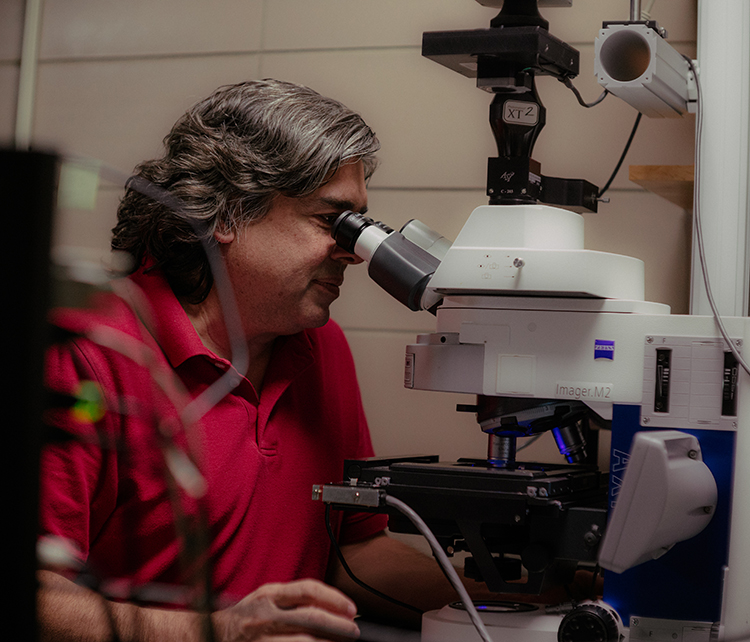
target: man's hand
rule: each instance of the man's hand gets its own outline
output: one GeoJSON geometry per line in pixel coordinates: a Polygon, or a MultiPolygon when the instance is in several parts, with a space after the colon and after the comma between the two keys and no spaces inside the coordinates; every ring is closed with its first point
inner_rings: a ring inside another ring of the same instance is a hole
{"type": "MultiPolygon", "coordinates": [[[[116,638],[125,642],[151,640],[162,642],[205,642],[205,616],[196,612],[147,608],[124,602],[108,602],[101,596],[52,571],[39,571],[38,610],[41,642],[104,642],[116,638]]],[[[354,603],[336,589],[315,580],[301,580],[288,583],[264,585],[234,605],[211,615],[216,640],[220,642],[309,642],[317,638],[341,642],[359,637],[359,629],[353,621],[356,611],[354,603]]]]}
{"type": "Polygon", "coordinates": [[[359,630],[353,619],[356,614],[356,605],[341,592],[317,580],[301,580],[288,583],[264,585],[232,607],[213,614],[213,620],[217,639],[227,642],[252,641],[264,641],[285,642],[318,639],[356,639],[359,635],[359,630]]]}

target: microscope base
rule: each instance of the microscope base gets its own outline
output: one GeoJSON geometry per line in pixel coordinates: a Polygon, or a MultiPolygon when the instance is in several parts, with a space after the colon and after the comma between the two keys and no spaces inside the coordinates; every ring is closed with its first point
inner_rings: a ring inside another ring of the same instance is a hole
{"type": "MultiPolygon", "coordinates": [[[[508,605],[500,612],[480,611],[480,616],[492,638],[497,642],[557,642],[557,631],[564,616],[545,614],[543,608],[532,605],[502,602],[497,605],[508,605]]],[[[472,642],[480,640],[479,636],[466,611],[448,604],[442,609],[425,613],[422,619],[422,642],[472,642]]]]}

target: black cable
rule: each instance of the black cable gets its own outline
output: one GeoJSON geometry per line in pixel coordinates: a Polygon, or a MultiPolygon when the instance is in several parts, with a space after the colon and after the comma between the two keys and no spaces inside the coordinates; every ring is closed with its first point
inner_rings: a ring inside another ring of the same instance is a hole
{"type": "Polygon", "coordinates": [[[597,564],[594,571],[592,575],[592,582],[590,590],[591,600],[594,601],[599,598],[596,590],[598,578],[601,572],[601,567],[597,564]]]}
{"type": "Polygon", "coordinates": [[[639,112],[636,118],[632,131],[619,160],[610,178],[604,187],[598,192],[597,198],[601,198],[603,195],[610,187],[621,167],[628,152],[637,130],[643,114],[639,112]]]}
{"type": "MultiPolygon", "coordinates": [[[[588,597],[583,599],[589,599],[594,602],[598,599],[597,590],[597,581],[602,569],[597,563],[597,565],[592,573],[591,584],[588,590],[588,597]]],[[[563,584],[563,588],[571,604],[574,606],[580,601],[573,593],[571,583],[567,583],[563,584]]]]}
{"type": "Polygon", "coordinates": [[[521,445],[517,447],[516,452],[520,451],[527,448],[540,439],[543,433],[538,434],[529,436],[532,437],[521,445]]]}
{"type": "Polygon", "coordinates": [[[590,103],[586,103],[583,99],[580,93],[574,85],[569,77],[559,78],[557,79],[561,82],[573,92],[576,97],[579,104],[586,108],[591,108],[601,103],[610,92],[605,89],[599,97],[594,101],[590,103]]]}
{"type": "Polygon", "coordinates": [[[420,615],[424,614],[422,610],[385,594],[370,586],[354,575],[347,563],[339,546],[331,525],[330,515],[331,505],[326,503],[325,512],[325,523],[327,532],[333,548],[342,566],[348,575],[358,586],[387,601],[397,606],[407,609],[420,615]]]}

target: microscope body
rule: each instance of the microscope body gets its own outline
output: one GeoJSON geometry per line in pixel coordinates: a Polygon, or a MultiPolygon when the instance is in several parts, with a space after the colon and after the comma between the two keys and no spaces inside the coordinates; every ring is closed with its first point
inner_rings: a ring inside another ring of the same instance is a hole
{"type": "MultiPolygon", "coordinates": [[[[741,432],[750,419],[748,379],[710,317],[671,315],[668,306],[643,300],[643,263],[636,259],[583,249],[581,215],[545,205],[493,205],[476,208],[454,242],[439,252],[440,262],[421,294],[422,302],[438,300],[435,332],[418,336],[417,342],[406,347],[404,383],[409,388],[477,395],[477,405],[461,409],[476,412],[479,425],[489,436],[488,459],[441,462],[435,457],[347,462],[347,484],[375,485],[414,507],[433,529],[446,550],[470,552],[465,574],[485,583],[492,592],[535,595],[571,581],[577,570],[605,566],[604,601],[636,637],[660,635],[709,639],[729,604],[748,588],[734,589],[732,581],[745,584],[747,535],[732,535],[730,515],[745,511],[734,488],[743,477],[747,460],[735,456],[747,439],[741,432]],[[586,414],[612,429],[610,470],[599,470],[594,458],[579,454],[575,426],[586,414]],[[552,430],[569,464],[518,462],[515,458],[515,439],[552,430]],[[634,473],[626,478],[632,451],[638,455],[634,473]]],[[[737,351],[750,339],[750,319],[734,318],[725,321],[737,351]]],[[[392,513],[390,525],[393,531],[413,532],[408,524],[392,513]]],[[[405,226],[403,233],[428,248],[428,243],[405,226]]],[[[369,252],[370,267],[379,263],[378,249],[369,252]]]]}
{"type": "MultiPolygon", "coordinates": [[[[413,507],[430,525],[446,550],[470,552],[465,574],[487,584],[490,591],[535,596],[571,580],[577,570],[606,566],[603,602],[620,619],[631,638],[710,640],[749,586],[750,538],[742,529],[741,482],[750,474],[749,459],[738,455],[750,446],[750,379],[739,367],[711,317],[671,315],[668,306],[643,300],[643,265],[637,259],[583,250],[579,235],[580,215],[544,205],[478,207],[441,260],[422,297],[426,300],[442,297],[436,312],[436,329],[405,348],[405,385],[410,388],[477,395],[477,420],[489,437],[488,459],[441,462],[435,456],[347,463],[346,483],[375,484],[413,507]],[[551,429],[558,419],[571,426],[585,413],[612,432],[609,470],[600,470],[590,456],[559,464],[516,461],[511,448],[493,452],[493,438],[509,441],[551,429]],[[656,441],[638,470],[624,483],[632,451],[648,438],[656,441]],[[614,517],[624,487],[628,496],[617,524],[614,517]]],[[[425,616],[424,640],[439,642],[456,633],[459,615],[440,612],[425,616]]],[[[732,318],[724,320],[737,350],[750,341],[750,319],[732,318]]],[[[392,513],[390,524],[394,531],[413,532],[408,523],[392,513]]],[[[506,615],[489,614],[488,622],[501,618],[499,637],[508,638],[506,615]]],[[[549,620],[533,610],[524,616],[548,628],[549,620]]]]}
{"type": "MultiPolygon", "coordinates": [[[[545,288],[541,281],[532,290],[523,288],[524,270],[533,271],[536,254],[523,247],[482,247],[475,248],[499,266],[486,281],[512,282],[518,295],[507,286],[464,294],[452,291],[438,308],[436,333],[421,336],[406,349],[406,386],[415,388],[528,399],[582,402],[611,425],[612,434],[609,479],[605,521],[591,509],[588,523],[571,536],[596,544],[590,560],[580,559],[579,567],[590,568],[600,555],[601,541],[620,493],[634,438],[638,433],[677,431],[697,438],[704,462],[714,478],[718,495],[714,506],[699,506],[712,517],[700,534],[663,550],[646,551],[659,557],[618,573],[607,570],[604,581],[604,599],[633,631],[634,623],[654,627],[648,618],[671,621],[663,626],[685,635],[678,622],[710,632],[713,623],[721,621],[726,568],[732,551],[735,562],[741,560],[749,538],[730,539],[733,487],[748,461],[736,458],[737,443],[750,428],[750,418],[741,402],[748,394],[749,378],[739,370],[711,317],[669,315],[668,307],[634,298],[597,298],[584,287],[589,275],[566,265],[559,257],[545,268],[551,279],[545,288]],[[553,292],[562,274],[573,273],[574,289],[553,292]],[[512,278],[512,261],[520,256],[524,263],[512,278]]],[[[750,319],[726,319],[728,331],[738,346],[747,345],[750,319]]],[[[570,505],[586,506],[592,498],[583,497],[570,505]]],[[[498,206],[497,217],[502,219],[505,206],[498,206]]],[[[441,266],[450,265],[450,249],[441,266]]],[[[600,269],[594,276],[607,280],[600,269]]],[[[572,267],[576,249],[570,249],[572,267]]]]}
{"type": "MultiPolygon", "coordinates": [[[[531,155],[546,116],[534,83],[534,75],[550,75],[567,84],[578,73],[578,52],[551,36],[533,0],[507,0],[488,30],[424,33],[422,55],[477,81],[477,86],[493,94],[489,119],[499,156],[488,160],[487,191],[491,204],[475,209],[452,244],[418,222],[409,222],[399,233],[354,213],[343,213],[331,232],[339,244],[367,261],[371,278],[408,307],[436,313],[436,329],[406,347],[404,381],[407,388],[478,395],[476,405],[458,409],[476,413],[479,426],[488,436],[487,459],[443,462],[432,456],[346,462],[345,488],[375,487],[411,505],[428,524],[446,552],[468,551],[465,572],[499,594],[540,596],[553,586],[570,583],[578,570],[605,571],[603,600],[577,605],[565,616],[515,604],[484,610],[483,620],[497,641],[620,642],[623,638],[678,642],[750,639],[747,598],[750,593],[750,503],[741,499],[750,484],[750,379],[736,359],[750,343],[750,318],[725,318],[730,346],[719,332],[714,317],[671,314],[667,305],[644,301],[644,266],[638,259],[583,249],[583,211],[596,212],[600,190],[585,180],[545,177],[531,155]],[[516,439],[552,431],[567,464],[516,460],[516,439]],[[608,471],[598,468],[589,421],[612,431],[608,471]]],[[[466,613],[450,607],[423,616],[424,642],[477,639],[466,613]]],[[[649,44],[659,25],[632,21],[607,27],[615,36],[607,47],[651,49],[651,62],[643,68],[663,68],[665,43],[649,44]]],[[[679,66],[680,99],[660,116],[684,113],[691,103],[688,62],[674,59],[669,70],[679,66]]],[[[627,101],[634,82],[634,100],[664,100],[660,86],[642,88],[638,79],[620,78],[615,93],[627,101]]],[[[382,507],[393,531],[415,532],[399,514],[382,507]]]]}

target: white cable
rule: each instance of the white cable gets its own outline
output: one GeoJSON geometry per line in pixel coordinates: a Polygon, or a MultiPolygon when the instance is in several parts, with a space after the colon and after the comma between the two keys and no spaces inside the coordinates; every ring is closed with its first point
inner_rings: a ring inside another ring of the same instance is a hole
{"type": "Polygon", "coordinates": [[[648,9],[641,8],[641,15],[640,20],[651,20],[651,11],[654,7],[655,0],[651,0],[648,5],[648,9]]]}
{"type": "Polygon", "coordinates": [[[649,7],[645,9],[641,8],[641,20],[647,20],[645,21],[651,20],[651,12],[655,3],[655,0],[651,0],[648,6],[649,7]]]}
{"type": "Polygon", "coordinates": [[[453,566],[432,532],[419,515],[410,507],[400,500],[391,496],[386,496],[385,503],[392,506],[400,511],[409,518],[429,543],[438,562],[442,567],[452,585],[458,593],[467,612],[479,635],[484,642],[493,642],[474,605],[472,600],[453,566]]]}
{"type": "Polygon", "coordinates": [[[701,178],[701,155],[703,124],[702,93],[698,72],[691,58],[685,56],[695,79],[697,99],[697,109],[694,190],[694,221],[699,260],[708,302],[720,333],[736,360],[750,376],[750,366],[744,359],[727,332],[712,293],[705,252],[702,225],[700,192],[701,178]]]}

